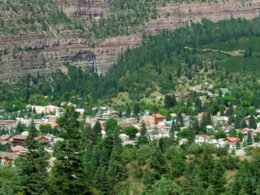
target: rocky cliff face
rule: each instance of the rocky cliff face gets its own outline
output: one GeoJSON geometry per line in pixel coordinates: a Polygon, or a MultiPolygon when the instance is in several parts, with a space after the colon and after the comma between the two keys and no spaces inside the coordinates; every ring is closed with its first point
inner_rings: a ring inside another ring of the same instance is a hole
{"type": "Polygon", "coordinates": [[[159,33],[163,30],[176,29],[176,28],[188,25],[193,22],[199,22],[201,19],[206,18],[213,21],[216,21],[233,18],[239,18],[252,19],[259,16],[260,10],[260,1],[258,0],[252,1],[242,5],[241,1],[234,0],[230,0],[213,4],[203,3],[198,3],[184,4],[174,5],[168,4],[163,7],[158,7],[160,17],[157,19],[149,22],[140,28],[140,33],[134,34],[128,36],[120,37],[116,37],[105,40],[98,45],[96,49],[99,52],[94,52],[97,56],[97,64],[98,72],[105,73],[117,60],[120,55],[128,48],[132,48],[138,46],[142,40],[142,34],[155,34],[159,33]]]}
{"type": "MultiPolygon", "coordinates": [[[[65,30],[57,35],[54,33],[25,33],[18,35],[0,35],[0,80],[22,76],[26,74],[46,73],[62,69],[62,64],[69,62],[74,65],[83,68],[90,68],[99,73],[105,74],[116,62],[122,53],[128,48],[136,47],[141,43],[143,34],[156,34],[166,29],[173,29],[190,24],[192,22],[198,22],[203,18],[207,18],[213,21],[239,17],[249,19],[259,16],[260,10],[260,0],[255,0],[244,4],[236,0],[230,0],[212,4],[204,3],[178,4],[168,4],[162,7],[158,7],[159,18],[148,22],[144,25],[139,27],[139,33],[132,34],[127,36],[121,36],[109,38],[101,40],[96,40],[95,47],[89,47],[90,35],[83,34],[79,31],[73,30],[65,30]]],[[[97,20],[101,17],[106,17],[109,13],[109,0],[101,0],[97,1],[91,0],[80,0],[76,1],[70,0],[56,0],[56,3],[61,5],[62,9],[70,16],[82,19],[97,20]]],[[[8,15],[9,20],[13,17],[8,15]]]]}

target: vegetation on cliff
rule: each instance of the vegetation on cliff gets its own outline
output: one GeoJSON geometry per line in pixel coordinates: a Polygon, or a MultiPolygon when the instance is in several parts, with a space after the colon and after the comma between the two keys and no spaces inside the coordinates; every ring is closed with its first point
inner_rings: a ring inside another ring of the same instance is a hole
{"type": "Polygon", "coordinates": [[[129,94],[131,100],[139,100],[143,98],[148,97],[154,92],[159,92],[163,94],[171,93],[177,90],[181,91],[187,89],[188,85],[194,85],[199,82],[208,81],[215,83],[219,86],[231,85],[236,83],[239,79],[242,83],[251,80],[247,78],[259,79],[259,69],[258,62],[260,50],[259,49],[260,20],[257,18],[251,21],[236,19],[215,23],[205,20],[200,24],[195,24],[188,28],[182,28],[172,32],[166,31],[157,36],[145,37],[142,45],[138,48],[126,52],[115,66],[104,76],[98,76],[88,72],[84,72],[68,65],[68,73],[66,76],[63,72],[54,73],[48,76],[40,75],[30,75],[13,84],[17,90],[9,90],[10,84],[1,83],[1,90],[0,97],[3,103],[21,100],[29,101],[30,94],[37,94],[48,95],[51,101],[60,100],[68,100],[74,97],[80,97],[84,101],[94,101],[102,99],[110,99],[117,96],[118,93],[125,92],[129,94]]]}
{"type": "Polygon", "coordinates": [[[0,9],[1,13],[0,20],[0,34],[7,35],[14,34],[16,35],[28,33],[35,33],[46,32],[51,33],[55,35],[61,31],[67,29],[82,29],[82,27],[78,21],[66,15],[58,4],[55,3],[51,0],[25,0],[27,1],[20,0],[8,1],[4,0],[0,0],[0,9]]]}

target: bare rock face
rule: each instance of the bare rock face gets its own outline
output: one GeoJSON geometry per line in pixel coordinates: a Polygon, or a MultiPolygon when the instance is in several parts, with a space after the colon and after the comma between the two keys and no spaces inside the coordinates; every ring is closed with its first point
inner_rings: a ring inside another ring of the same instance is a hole
{"type": "Polygon", "coordinates": [[[0,37],[0,47],[4,49],[2,49],[2,54],[0,66],[1,67],[0,72],[1,79],[12,78],[19,77],[27,74],[46,73],[56,71],[60,69],[61,65],[68,62],[76,66],[83,68],[93,68],[95,61],[95,56],[86,46],[86,39],[79,38],[80,36],[76,34],[72,35],[66,35],[66,37],[53,38],[48,35],[42,34],[43,35],[35,34],[26,34],[28,35],[23,35],[7,37],[0,37]]]}
{"type": "MultiPolygon", "coordinates": [[[[57,36],[45,33],[31,33],[16,35],[0,36],[0,80],[18,77],[28,74],[45,73],[56,71],[61,69],[63,64],[68,62],[83,69],[90,68],[101,74],[105,74],[117,61],[120,56],[129,48],[137,47],[142,41],[142,34],[157,34],[163,30],[168,29],[175,29],[179,27],[184,26],[193,22],[198,22],[203,18],[207,18],[213,21],[217,21],[232,18],[242,18],[251,19],[259,16],[260,10],[260,0],[255,0],[242,4],[240,0],[231,0],[227,1],[219,1],[219,3],[209,4],[210,3],[172,4],[168,4],[162,7],[158,7],[158,11],[160,16],[158,19],[150,21],[143,26],[140,26],[140,32],[126,36],[119,36],[96,41],[95,47],[89,47],[89,37],[84,35],[79,32],[71,30],[61,33],[57,36]]],[[[97,1],[93,0],[55,0],[55,2],[62,5],[64,10],[68,15],[79,18],[97,20],[101,17],[106,17],[109,13],[109,0],[101,0],[97,1]]],[[[3,13],[0,17],[6,17],[3,13]]]]}

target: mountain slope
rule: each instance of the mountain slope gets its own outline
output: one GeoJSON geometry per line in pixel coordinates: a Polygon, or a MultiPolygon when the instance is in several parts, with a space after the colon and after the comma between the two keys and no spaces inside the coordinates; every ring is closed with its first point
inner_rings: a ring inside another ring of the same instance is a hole
{"type": "Polygon", "coordinates": [[[20,0],[8,1],[1,0],[0,7],[1,12],[0,19],[0,47],[1,51],[0,60],[0,79],[16,78],[28,74],[49,73],[64,69],[63,64],[68,62],[75,66],[83,69],[92,68],[96,64],[98,73],[106,73],[117,61],[120,56],[129,48],[137,47],[142,41],[143,35],[156,34],[166,29],[172,29],[199,21],[203,18],[208,18],[214,21],[225,19],[229,19],[231,16],[251,19],[259,15],[260,1],[258,0],[243,3],[239,0],[235,0],[203,3],[199,1],[191,3],[184,1],[177,3],[174,1],[148,1],[136,1],[132,4],[128,1],[84,1],[52,0],[44,1],[40,0],[34,1],[30,0],[25,2],[20,0]]]}
{"type": "MultiPolygon", "coordinates": [[[[249,81],[255,82],[259,80],[260,70],[258,65],[260,52],[259,46],[260,40],[260,19],[259,17],[251,21],[236,19],[214,23],[204,19],[202,23],[193,25],[189,28],[181,28],[175,31],[167,31],[156,36],[146,37],[141,46],[135,49],[129,50],[123,55],[118,63],[104,76],[99,76],[75,68],[69,65],[64,66],[68,71],[54,73],[48,76],[35,75],[31,75],[11,87],[5,84],[0,85],[1,89],[0,98],[4,101],[19,97],[23,99],[29,95],[37,93],[47,95],[52,98],[52,101],[70,101],[80,99],[80,102],[95,102],[102,101],[111,102],[111,99],[116,97],[116,103],[124,104],[130,101],[150,101],[156,96],[162,96],[168,93],[180,94],[189,91],[191,87],[206,82],[214,84],[216,88],[228,86],[236,88],[238,80],[245,84],[249,81]],[[8,90],[13,88],[19,90],[8,90]]],[[[256,82],[255,87],[260,87],[256,82]]],[[[249,86],[245,85],[245,89],[249,86]]]]}

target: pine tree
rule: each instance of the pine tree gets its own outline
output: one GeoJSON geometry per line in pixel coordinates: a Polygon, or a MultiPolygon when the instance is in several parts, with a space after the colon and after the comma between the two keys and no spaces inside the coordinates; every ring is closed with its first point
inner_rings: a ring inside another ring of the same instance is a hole
{"type": "Polygon", "coordinates": [[[147,131],[147,128],[143,120],[142,123],[141,130],[141,134],[138,138],[137,143],[139,145],[148,143],[148,140],[146,135],[147,131]]]}
{"type": "Polygon", "coordinates": [[[126,110],[126,117],[130,117],[131,115],[131,109],[129,105],[127,105],[126,110]]]}
{"type": "Polygon", "coordinates": [[[177,118],[178,124],[181,126],[179,127],[184,127],[184,123],[182,113],[178,112],[177,114],[177,118]]]}
{"type": "Polygon", "coordinates": [[[196,98],[195,101],[195,108],[197,112],[202,112],[202,102],[200,98],[196,98]]]}
{"type": "Polygon", "coordinates": [[[137,116],[139,115],[140,111],[140,105],[137,103],[135,103],[133,108],[133,112],[134,116],[138,117],[137,116]]]}
{"type": "Polygon", "coordinates": [[[142,121],[141,128],[141,135],[146,135],[147,131],[147,128],[144,121],[142,121]]]}
{"type": "Polygon", "coordinates": [[[230,124],[230,125],[235,122],[235,118],[234,115],[230,115],[228,118],[228,124],[230,124]]]}
{"type": "Polygon", "coordinates": [[[89,189],[85,179],[84,174],[82,158],[82,150],[80,142],[81,138],[81,134],[79,129],[80,125],[79,120],[78,122],[79,113],[75,111],[75,107],[67,107],[65,112],[63,116],[58,120],[60,126],[63,131],[63,138],[64,140],[60,142],[60,145],[57,151],[54,155],[56,157],[55,164],[52,170],[50,179],[51,189],[53,194],[83,194],[87,193],[89,189]]]}
{"type": "Polygon", "coordinates": [[[214,161],[212,157],[212,155],[208,147],[205,146],[199,160],[198,168],[198,172],[204,188],[207,188],[210,184],[212,180],[213,174],[212,176],[212,172],[214,168],[214,161]]]}
{"type": "Polygon", "coordinates": [[[102,129],[101,125],[99,121],[96,121],[95,125],[93,127],[94,132],[98,135],[96,136],[101,136],[102,129]]]}
{"type": "Polygon", "coordinates": [[[111,190],[109,184],[109,182],[107,174],[107,167],[103,166],[100,166],[97,170],[95,177],[95,187],[99,190],[104,194],[109,194],[109,193],[111,190]]]}
{"type": "Polygon", "coordinates": [[[241,123],[241,128],[247,128],[248,127],[247,123],[245,119],[243,119],[241,123]]]}
{"type": "Polygon", "coordinates": [[[256,121],[254,116],[251,114],[249,120],[249,128],[252,129],[256,129],[257,127],[256,121]]]}
{"type": "Polygon", "coordinates": [[[224,175],[225,171],[224,167],[222,166],[220,162],[217,162],[215,165],[215,167],[213,171],[212,183],[214,190],[216,194],[220,194],[224,192],[225,190],[225,186],[226,182],[225,177],[224,175]]]}
{"type": "Polygon", "coordinates": [[[22,186],[23,192],[25,194],[41,194],[45,193],[48,189],[48,183],[46,178],[48,177],[47,168],[48,164],[46,155],[43,146],[34,139],[37,137],[37,131],[34,125],[32,123],[28,129],[28,137],[26,141],[26,146],[28,150],[25,155],[21,156],[18,161],[17,164],[17,169],[18,177],[20,181],[20,185],[22,186]]]}
{"type": "MultiPolygon", "coordinates": [[[[110,188],[113,189],[115,185],[119,183],[125,179],[126,179],[127,175],[126,176],[127,171],[124,165],[123,164],[121,157],[122,148],[120,147],[114,147],[110,157],[108,168],[108,170],[107,174],[110,188]]],[[[112,194],[116,194],[116,192],[111,192],[113,191],[109,192],[112,194]]]]}
{"type": "Polygon", "coordinates": [[[176,97],[172,95],[168,94],[169,95],[165,95],[164,102],[165,108],[169,108],[174,107],[177,103],[176,97]]]}
{"type": "Polygon", "coordinates": [[[191,128],[189,128],[188,131],[189,135],[188,133],[188,143],[190,144],[194,142],[195,140],[195,133],[193,129],[191,128]]]}
{"type": "Polygon", "coordinates": [[[178,65],[177,68],[177,75],[176,73],[177,78],[180,78],[182,73],[182,70],[181,65],[178,65]]]}
{"type": "Polygon", "coordinates": [[[235,118],[235,124],[234,125],[235,129],[240,129],[241,128],[241,124],[240,119],[237,115],[235,118]]]}
{"type": "Polygon", "coordinates": [[[97,137],[97,133],[93,130],[95,129],[92,129],[90,125],[87,125],[84,129],[82,133],[82,146],[84,149],[88,149],[87,150],[92,148],[96,143],[97,137]]]}
{"type": "Polygon", "coordinates": [[[175,141],[175,133],[177,130],[176,124],[174,120],[172,120],[172,124],[169,132],[169,137],[172,143],[175,143],[176,139],[175,141]]]}
{"type": "Polygon", "coordinates": [[[191,126],[190,129],[191,127],[196,135],[199,134],[200,128],[199,122],[197,118],[193,118],[191,124],[191,126]]]}
{"type": "Polygon", "coordinates": [[[247,138],[247,143],[248,145],[252,145],[253,143],[253,139],[250,131],[248,131],[247,138]]]}
{"type": "Polygon", "coordinates": [[[206,123],[207,125],[211,125],[212,124],[211,115],[212,114],[208,113],[206,115],[206,123]]]}

